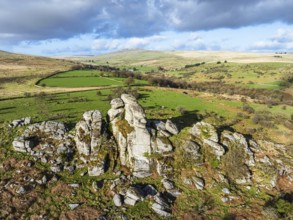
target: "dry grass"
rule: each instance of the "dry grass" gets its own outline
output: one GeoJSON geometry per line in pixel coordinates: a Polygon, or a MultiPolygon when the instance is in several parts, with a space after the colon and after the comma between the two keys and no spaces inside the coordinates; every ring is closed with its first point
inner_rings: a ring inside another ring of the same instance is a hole
{"type": "MultiPolygon", "coordinates": [[[[48,92],[53,91],[53,89],[45,88],[38,88],[34,86],[36,82],[40,79],[53,73],[58,72],[70,70],[74,63],[75,62],[58,59],[17,54],[9,53],[0,51],[0,97],[4,98],[16,96],[22,96],[25,92],[34,93],[43,91],[48,92]]],[[[66,91],[66,89],[60,89],[56,88],[54,91],[66,91]]]]}
{"type": "Polygon", "coordinates": [[[221,51],[176,51],[174,52],[168,52],[171,54],[187,58],[192,58],[204,61],[213,62],[222,61],[227,60],[228,62],[245,63],[251,63],[272,62],[282,62],[289,63],[293,62],[293,54],[281,54],[282,58],[275,57],[276,54],[272,53],[253,53],[243,52],[221,51]]]}

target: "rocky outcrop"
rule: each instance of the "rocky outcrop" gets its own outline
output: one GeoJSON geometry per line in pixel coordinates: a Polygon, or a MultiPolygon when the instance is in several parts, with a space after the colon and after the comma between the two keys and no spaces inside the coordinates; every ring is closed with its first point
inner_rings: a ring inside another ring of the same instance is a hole
{"type": "MultiPolygon", "coordinates": [[[[99,192],[99,196],[106,192],[107,196],[111,196],[115,211],[126,213],[125,209],[131,209],[138,204],[149,203],[149,208],[161,218],[170,218],[178,205],[173,203],[192,195],[187,193],[189,189],[199,195],[205,194],[205,189],[217,194],[218,202],[228,203],[239,202],[248,190],[250,194],[256,188],[260,193],[278,191],[292,193],[293,179],[292,146],[285,146],[262,140],[252,140],[239,133],[225,130],[220,132],[212,125],[205,122],[199,122],[191,127],[179,132],[177,127],[170,119],[165,122],[158,120],[147,120],[143,108],[133,96],[124,94],[119,98],[111,100],[111,108],[108,112],[108,120],[111,125],[107,128],[100,111],[96,110],[85,112],[81,121],[75,126],[75,130],[69,132],[64,123],[50,121],[31,125],[27,127],[21,136],[15,138],[12,144],[15,151],[30,154],[34,160],[46,166],[46,172],[39,174],[29,185],[25,177],[26,182],[13,188],[16,194],[24,195],[30,192],[32,184],[46,186],[51,181],[57,181],[63,175],[79,175],[83,179],[85,175],[92,176],[100,176],[98,181],[92,181],[90,185],[92,191],[99,192]],[[156,179],[152,182],[153,177],[146,180],[137,180],[136,177],[143,178],[152,175],[160,178],[161,182],[156,179]],[[236,196],[237,189],[241,189],[241,195],[236,196]],[[230,189],[229,184],[234,184],[230,189]]],[[[69,208],[78,210],[82,203],[70,203],[69,208]]],[[[81,188],[79,184],[72,183],[71,187],[76,189],[81,188]]]]}
{"type": "Polygon", "coordinates": [[[205,147],[207,147],[211,149],[218,159],[219,159],[225,154],[225,150],[223,146],[217,142],[219,141],[219,140],[217,132],[214,126],[205,122],[197,122],[190,130],[190,134],[196,138],[194,139],[198,141],[205,147]]]}
{"type": "Polygon", "coordinates": [[[214,142],[218,142],[218,135],[216,130],[212,125],[205,122],[198,122],[190,129],[190,133],[194,136],[202,140],[209,140],[214,142]]]}
{"type": "Polygon", "coordinates": [[[24,117],[26,118],[16,119],[18,120],[13,120],[9,125],[10,127],[14,128],[26,125],[29,125],[31,122],[31,117],[24,117]]]}
{"type": "Polygon", "coordinates": [[[98,151],[98,148],[101,144],[102,129],[103,129],[102,115],[100,111],[96,110],[92,111],[88,111],[83,114],[83,119],[79,122],[77,123],[76,128],[76,134],[74,140],[75,140],[77,149],[80,154],[87,155],[93,154],[98,151]]]}
{"type": "Polygon", "coordinates": [[[151,174],[150,166],[151,168],[151,163],[150,159],[146,157],[146,154],[150,154],[152,152],[151,145],[151,137],[146,127],[146,121],[144,112],[141,106],[137,102],[135,98],[129,95],[123,94],[120,99],[116,99],[110,103],[112,108],[108,111],[108,114],[112,127],[113,134],[117,142],[119,149],[120,156],[120,160],[121,164],[130,168],[133,170],[133,175],[139,177],[145,177],[151,174]]]}
{"type": "MultiPolygon", "coordinates": [[[[166,137],[162,138],[156,136],[159,129],[155,129],[153,133],[151,132],[152,128],[147,125],[147,120],[143,108],[138,103],[136,99],[131,95],[123,94],[120,98],[111,101],[111,108],[108,112],[108,117],[110,121],[113,133],[119,148],[120,158],[121,164],[128,167],[133,171],[133,175],[137,177],[146,177],[151,175],[151,166],[153,162],[148,156],[155,152],[163,153],[172,151],[173,148],[170,141],[166,137]]],[[[167,121],[168,127],[170,133],[178,133],[176,126],[171,121],[167,121]]],[[[162,130],[167,130],[164,123],[162,130]]]]}

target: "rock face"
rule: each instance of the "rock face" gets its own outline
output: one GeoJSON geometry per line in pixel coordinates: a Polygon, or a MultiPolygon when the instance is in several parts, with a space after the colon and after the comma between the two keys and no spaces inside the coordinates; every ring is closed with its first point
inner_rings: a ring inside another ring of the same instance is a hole
{"type": "Polygon", "coordinates": [[[146,157],[146,154],[150,154],[152,152],[151,145],[151,136],[146,127],[146,120],[143,108],[139,105],[136,99],[132,96],[126,94],[122,94],[121,99],[116,99],[111,102],[111,106],[112,108],[108,111],[108,115],[111,122],[113,133],[118,145],[120,154],[120,158],[121,164],[130,168],[133,170],[133,175],[139,177],[148,177],[151,173],[150,166],[151,168],[151,163],[150,159],[146,157]]]}
{"type": "MultiPolygon", "coordinates": [[[[172,151],[173,148],[171,144],[168,140],[160,138],[151,134],[151,128],[147,126],[147,120],[143,108],[138,103],[136,99],[132,95],[123,94],[120,98],[111,101],[111,108],[108,112],[108,117],[111,123],[113,134],[118,144],[121,164],[128,167],[133,170],[133,175],[137,177],[146,177],[151,175],[151,170],[152,160],[146,156],[154,152],[158,152],[163,153],[172,151]]],[[[170,131],[174,133],[178,133],[176,126],[172,122],[168,122],[170,131]]]]}
{"type": "Polygon", "coordinates": [[[91,155],[89,154],[94,153],[99,149],[97,149],[101,143],[102,127],[103,123],[102,122],[102,115],[100,111],[96,110],[92,111],[88,111],[83,114],[83,119],[79,122],[77,123],[76,128],[76,135],[74,139],[79,153],[85,155],[91,155]]]}
{"type": "Polygon", "coordinates": [[[191,128],[190,133],[194,136],[202,140],[209,140],[214,142],[218,142],[218,136],[215,128],[211,125],[205,122],[198,122],[191,128]]]}
{"type": "Polygon", "coordinates": [[[202,143],[203,146],[208,147],[211,149],[218,159],[225,154],[225,150],[218,142],[219,140],[217,132],[215,128],[211,125],[205,122],[197,122],[190,130],[190,134],[194,136],[196,139],[197,140],[202,143]]]}

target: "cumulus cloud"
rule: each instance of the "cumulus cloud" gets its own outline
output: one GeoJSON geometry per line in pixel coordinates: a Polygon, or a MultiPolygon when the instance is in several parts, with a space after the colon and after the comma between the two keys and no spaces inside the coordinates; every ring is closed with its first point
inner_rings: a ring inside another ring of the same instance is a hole
{"type": "Polygon", "coordinates": [[[282,28],[278,29],[273,37],[260,41],[255,42],[253,46],[250,48],[253,50],[258,50],[277,51],[292,51],[293,49],[293,29],[285,29],[282,28]]]}
{"type": "Polygon", "coordinates": [[[23,41],[19,44],[13,47],[14,52],[28,53],[32,54],[63,55],[69,55],[71,54],[80,55],[101,54],[118,50],[133,49],[163,50],[204,50],[208,49],[211,50],[220,48],[215,47],[215,43],[206,41],[200,33],[194,32],[183,32],[179,33],[175,32],[162,32],[161,34],[145,37],[112,38],[100,37],[94,34],[86,34],[62,40],[56,39],[37,41],[23,41]]]}
{"type": "Polygon", "coordinates": [[[147,37],[141,37],[119,38],[102,38],[94,40],[92,46],[94,53],[102,53],[106,52],[113,51],[128,49],[135,49],[140,48],[154,50],[200,50],[211,49],[201,36],[201,35],[195,32],[188,33],[186,32],[181,33],[169,32],[164,32],[160,34],[147,37]]]}
{"type": "Polygon", "coordinates": [[[293,5],[293,0],[248,0],[244,1],[226,0],[117,0],[27,0],[10,0],[8,1],[0,1],[0,41],[3,43],[14,43],[26,40],[67,39],[78,35],[94,33],[101,37],[112,38],[126,38],[137,37],[139,38],[156,35],[166,31],[175,31],[190,32],[202,30],[210,30],[218,28],[236,28],[244,26],[280,21],[291,24],[293,23],[293,15],[292,11],[293,5]]]}

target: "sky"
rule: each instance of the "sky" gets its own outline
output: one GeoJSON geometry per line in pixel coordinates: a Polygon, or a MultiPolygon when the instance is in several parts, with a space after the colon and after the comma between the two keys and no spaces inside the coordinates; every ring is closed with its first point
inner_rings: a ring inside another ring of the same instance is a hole
{"type": "Polygon", "coordinates": [[[128,49],[167,50],[214,50],[260,52],[293,52],[293,0],[0,0],[0,50],[28,54],[49,56],[62,55],[95,55],[128,49]]]}

